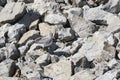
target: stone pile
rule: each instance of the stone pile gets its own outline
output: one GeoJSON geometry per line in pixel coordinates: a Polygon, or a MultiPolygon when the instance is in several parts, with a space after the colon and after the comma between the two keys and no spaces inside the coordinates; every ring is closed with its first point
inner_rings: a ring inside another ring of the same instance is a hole
{"type": "Polygon", "coordinates": [[[0,80],[120,80],[120,0],[0,0],[0,80]]]}

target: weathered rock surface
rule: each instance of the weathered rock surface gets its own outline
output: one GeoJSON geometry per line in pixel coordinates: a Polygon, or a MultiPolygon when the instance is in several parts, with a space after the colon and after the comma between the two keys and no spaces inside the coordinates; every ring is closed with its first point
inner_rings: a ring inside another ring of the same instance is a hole
{"type": "Polygon", "coordinates": [[[65,24],[67,21],[66,17],[62,14],[58,13],[60,14],[53,14],[55,13],[51,14],[52,13],[48,14],[45,16],[45,20],[44,21],[49,23],[52,24],[65,24]]]}
{"type": "Polygon", "coordinates": [[[18,3],[13,2],[11,3],[6,4],[6,5],[2,10],[0,13],[1,17],[0,15],[0,23],[8,23],[6,22],[11,23],[12,23],[16,21],[18,19],[22,17],[25,12],[25,3],[21,2],[16,2],[18,3]]]}
{"type": "Polygon", "coordinates": [[[0,80],[120,80],[120,8],[120,0],[0,0],[0,80]]]}
{"type": "Polygon", "coordinates": [[[23,34],[22,38],[19,40],[18,44],[21,45],[25,44],[27,41],[28,40],[34,40],[39,37],[40,37],[39,33],[40,32],[35,30],[31,30],[23,34]]]}
{"type": "Polygon", "coordinates": [[[69,80],[72,73],[72,71],[71,62],[69,61],[64,60],[60,61],[58,63],[54,63],[44,67],[44,74],[49,77],[51,77],[56,80],[69,80]],[[57,72],[56,73],[56,71],[57,71],[57,72]]]}

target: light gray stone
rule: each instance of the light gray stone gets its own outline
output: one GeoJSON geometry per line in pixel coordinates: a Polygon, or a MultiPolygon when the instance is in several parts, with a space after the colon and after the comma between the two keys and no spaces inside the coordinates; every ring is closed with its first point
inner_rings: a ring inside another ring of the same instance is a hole
{"type": "Polygon", "coordinates": [[[96,76],[89,72],[90,71],[84,70],[82,71],[81,71],[77,73],[70,78],[70,80],[94,80],[96,76]]]}
{"type": "Polygon", "coordinates": [[[45,76],[46,76],[50,77],[56,80],[69,80],[71,75],[71,62],[66,60],[62,60],[56,63],[51,64],[44,67],[44,72],[45,76]],[[57,71],[57,72],[56,73],[56,71],[57,71]]]}
{"type": "Polygon", "coordinates": [[[0,13],[1,17],[0,15],[0,23],[8,23],[6,22],[11,23],[15,22],[15,21],[23,16],[25,12],[25,3],[21,2],[16,2],[18,3],[12,2],[10,3],[9,3],[4,7],[0,13]]]}
{"type": "Polygon", "coordinates": [[[50,54],[44,54],[42,55],[35,60],[36,63],[43,66],[44,65],[46,65],[50,63],[50,54]]]}
{"type": "Polygon", "coordinates": [[[44,21],[49,23],[52,24],[65,24],[67,21],[66,17],[62,14],[61,13],[57,14],[54,13],[50,14],[52,13],[48,14],[45,16],[45,17],[44,21]]]}
{"type": "Polygon", "coordinates": [[[71,27],[77,34],[78,35],[81,37],[87,37],[97,30],[97,29],[94,23],[90,22],[91,21],[86,21],[86,20],[79,16],[74,15],[73,17],[69,19],[71,27]]]}
{"type": "Polygon", "coordinates": [[[75,34],[73,30],[70,28],[63,28],[59,30],[58,33],[58,39],[62,41],[70,41],[74,39],[75,38],[75,34]]]}
{"type": "Polygon", "coordinates": [[[6,60],[0,63],[0,76],[11,77],[14,75],[17,68],[15,63],[11,60],[10,59],[6,59],[6,60]]]}
{"type": "Polygon", "coordinates": [[[35,39],[40,37],[39,31],[35,30],[31,30],[27,32],[23,34],[23,35],[20,39],[18,43],[20,45],[25,45],[27,41],[31,40],[35,40],[35,39]]]}
{"type": "Polygon", "coordinates": [[[116,76],[119,71],[120,70],[113,70],[115,69],[111,70],[107,72],[103,75],[102,75],[95,79],[96,80],[113,80],[116,76]]]}
{"type": "Polygon", "coordinates": [[[120,9],[120,1],[118,0],[113,1],[115,0],[108,0],[108,1],[104,6],[103,4],[103,9],[106,11],[113,13],[119,13],[120,12],[119,7],[120,9]]]}
{"type": "Polygon", "coordinates": [[[60,8],[59,4],[54,1],[50,0],[49,1],[47,0],[42,1],[44,0],[34,0],[34,5],[33,3],[32,8],[38,12],[39,12],[40,15],[44,15],[44,13],[46,13],[48,11],[54,11],[59,9],[60,8]]]}

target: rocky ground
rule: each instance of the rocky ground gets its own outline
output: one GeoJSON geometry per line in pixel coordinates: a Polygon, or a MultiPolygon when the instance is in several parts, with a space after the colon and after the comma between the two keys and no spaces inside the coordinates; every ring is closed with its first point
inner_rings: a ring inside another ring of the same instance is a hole
{"type": "Polygon", "coordinates": [[[120,0],[0,0],[0,58],[0,80],[120,80],[120,12],[120,0]]]}

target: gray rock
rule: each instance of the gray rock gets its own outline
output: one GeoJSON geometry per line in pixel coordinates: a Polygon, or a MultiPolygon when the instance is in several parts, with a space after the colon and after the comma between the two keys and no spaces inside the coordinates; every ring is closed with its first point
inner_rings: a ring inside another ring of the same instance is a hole
{"type": "Polygon", "coordinates": [[[8,37],[8,41],[10,42],[14,42],[12,41],[17,42],[18,42],[18,41],[22,35],[26,32],[26,28],[25,25],[16,23],[16,24],[10,27],[8,31],[8,35],[7,33],[8,37]]]}
{"type": "Polygon", "coordinates": [[[51,32],[53,35],[54,36],[56,32],[56,29],[59,27],[55,25],[50,25],[46,23],[40,23],[39,25],[40,35],[44,37],[47,36],[49,36],[51,32]]]}
{"type": "Polygon", "coordinates": [[[0,47],[4,47],[7,39],[6,36],[10,26],[12,26],[10,24],[6,24],[0,27],[0,35],[1,33],[0,38],[0,47]]]}
{"type": "Polygon", "coordinates": [[[70,41],[74,39],[75,38],[75,34],[73,30],[70,28],[63,28],[59,31],[58,32],[58,39],[62,41],[70,41]]]}
{"type": "Polygon", "coordinates": [[[81,37],[87,37],[97,30],[97,28],[94,23],[93,23],[89,21],[84,20],[82,17],[74,15],[75,16],[71,16],[73,17],[69,19],[70,23],[71,26],[74,31],[81,37]]]}
{"type": "Polygon", "coordinates": [[[64,0],[56,0],[56,2],[60,3],[64,3],[64,0]]]}
{"type": "Polygon", "coordinates": [[[19,52],[16,44],[15,43],[11,43],[8,47],[8,53],[10,57],[10,59],[16,60],[20,57],[20,53],[19,52]]]}
{"type": "Polygon", "coordinates": [[[83,10],[80,8],[69,8],[67,11],[65,8],[64,13],[64,14],[68,14],[68,16],[66,17],[71,18],[75,15],[80,16],[84,15],[83,14],[83,10]]]}
{"type": "Polygon", "coordinates": [[[37,29],[37,26],[39,22],[39,19],[38,19],[34,21],[30,24],[29,29],[29,30],[33,30],[37,29]]]}
{"type": "Polygon", "coordinates": [[[53,44],[53,34],[51,32],[48,36],[44,37],[43,37],[40,39],[36,39],[36,43],[40,45],[39,46],[41,45],[42,48],[45,49],[49,47],[53,44]]]}
{"type": "Polygon", "coordinates": [[[96,76],[91,73],[89,72],[91,71],[84,70],[82,71],[81,71],[77,73],[70,78],[70,80],[94,80],[96,76]]]}
{"type": "Polygon", "coordinates": [[[34,3],[32,7],[33,7],[33,9],[37,11],[37,13],[38,11],[40,15],[42,15],[48,11],[52,11],[59,10],[60,7],[59,4],[51,0],[47,1],[48,0],[42,1],[44,0],[34,0],[34,3]]]}
{"type": "Polygon", "coordinates": [[[0,80],[18,80],[18,78],[16,77],[2,77],[1,75],[0,80]]]}
{"type": "Polygon", "coordinates": [[[86,0],[72,0],[73,5],[75,6],[82,7],[87,4],[86,0]]]}
{"type": "Polygon", "coordinates": [[[44,66],[50,63],[50,55],[48,54],[44,54],[42,55],[35,60],[36,63],[42,66],[44,66]]]}
{"type": "Polygon", "coordinates": [[[14,76],[15,73],[17,69],[17,68],[16,64],[11,60],[7,59],[6,60],[0,63],[0,76],[3,76],[10,77],[14,76]]]}
{"type": "Polygon", "coordinates": [[[0,48],[0,62],[4,60],[9,57],[8,54],[8,52],[6,48],[4,47],[2,48],[0,48]]]}
{"type": "Polygon", "coordinates": [[[18,43],[20,45],[25,45],[27,41],[31,40],[35,40],[35,39],[40,37],[39,31],[35,30],[31,30],[27,32],[23,34],[23,35],[20,39],[18,43]]]}
{"type": "Polygon", "coordinates": [[[116,76],[119,71],[120,70],[113,70],[115,69],[109,71],[105,73],[103,74],[105,75],[102,75],[95,79],[96,80],[113,80],[116,76]]]}
{"type": "Polygon", "coordinates": [[[120,1],[119,0],[113,1],[115,0],[108,0],[108,1],[104,6],[103,4],[103,9],[106,11],[113,13],[119,13],[120,12],[119,7],[120,9],[120,1]]]}
{"type": "Polygon", "coordinates": [[[51,64],[44,67],[44,72],[45,76],[47,76],[53,78],[55,80],[69,80],[71,75],[71,68],[72,70],[71,66],[71,62],[67,60],[62,60],[56,63],[51,64]],[[56,71],[57,71],[57,72],[56,73],[56,71]]]}
{"type": "Polygon", "coordinates": [[[116,59],[113,59],[109,61],[108,64],[109,68],[114,68],[114,66],[118,63],[116,59]]]}
{"type": "Polygon", "coordinates": [[[21,74],[27,78],[27,79],[31,80],[35,78],[39,79],[40,80],[41,75],[40,75],[39,71],[40,71],[39,65],[37,65],[32,62],[28,62],[27,65],[22,66],[21,69],[21,74]]]}
{"type": "Polygon", "coordinates": [[[60,14],[54,14],[56,13],[50,14],[52,13],[48,14],[45,16],[45,17],[44,21],[49,23],[52,24],[65,24],[67,21],[66,17],[63,15],[59,13],[60,14]]]}
{"type": "Polygon", "coordinates": [[[105,71],[106,73],[109,69],[109,68],[107,64],[107,62],[103,61],[102,62],[98,61],[93,61],[94,66],[95,66],[92,70],[92,71],[96,76],[100,76],[104,74],[105,71]]]}
{"type": "Polygon", "coordinates": [[[84,10],[84,16],[85,20],[89,20],[94,22],[95,23],[99,25],[103,25],[108,27],[104,30],[114,33],[117,33],[119,30],[119,26],[120,22],[119,24],[120,18],[114,14],[107,12],[103,10],[99,7],[94,7],[96,8],[92,8],[84,10]]]}
{"type": "Polygon", "coordinates": [[[16,2],[18,3],[12,2],[10,3],[9,3],[4,7],[0,13],[1,17],[0,15],[0,23],[8,23],[6,22],[11,23],[15,22],[15,21],[23,16],[25,12],[25,4],[21,2],[16,2]]]}
{"type": "Polygon", "coordinates": [[[111,57],[115,55],[115,49],[113,47],[109,47],[107,46],[109,45],[105,45],[105,42],[107,38],[110,34],[107,32],[101,31],[103,32],[96,32],[93,36],[93,37],[87,39],[89,40],[86,40],[86,41],[83,45],[75,55],[73,55],[75,62],[78,58],[78,60],[85,56],[87,56],[85,57],[89,60],[87,61],[91,61],[96,59],[100,60],[98,59],[102,59],[105,55],[106,53],[107,55],[106,56],[108,56],[108,53],[109,55],[109,57],[107,58],[108,57],[104,58],[107,59],[111,58],[109,59],[113,58],[111,57]],[[110,55],[109,53],[111,53],[110,55]],[[104,56],[102,56],[103,54],[104,56]],[[107,48],[104,48],[105,47],[107,48]],[[107,49],[108,48],[108,51],[107,49]]]}

